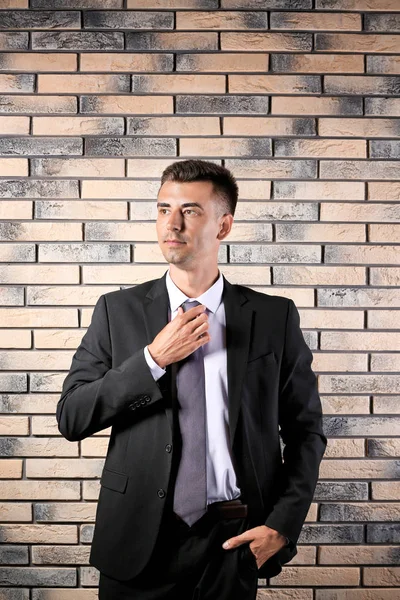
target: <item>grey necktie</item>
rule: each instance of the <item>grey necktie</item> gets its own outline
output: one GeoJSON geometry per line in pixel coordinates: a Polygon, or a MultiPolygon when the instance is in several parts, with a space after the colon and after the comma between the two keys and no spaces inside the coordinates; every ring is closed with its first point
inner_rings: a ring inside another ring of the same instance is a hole
{"type": "MultiPolygon", "coordinates": [[[[175,485],[173,510],[178,515],[190,526],[198,520],[207,510],[206,457],[206,411],[205,388],[204,361],[203,347],[201,346],[178,364],[176,379],[177,393],[179,404],[179,422],[182,439],[182,454],[175,485]]],[[[192,301],[186,300],[182,306],[184,312],[200,304],[197,300],[192,301]]]]}

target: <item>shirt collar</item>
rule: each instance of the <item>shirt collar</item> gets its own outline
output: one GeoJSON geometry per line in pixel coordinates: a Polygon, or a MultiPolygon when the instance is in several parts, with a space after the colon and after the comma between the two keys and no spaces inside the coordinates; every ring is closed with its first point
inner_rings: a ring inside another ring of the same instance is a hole
{"type": "Polygon", "coordinates": [[[186,300],[196,300],[207,307],[208,310],[215,313],[221,302],[224,282],[223,281],[223,277],[221,271],[219,271],[219,277],[215,283],[207,290],[202,294],[196,298],[190,298],[179,289],[173,281],[170,275],[170,270],[168,269],[166,277],[166,284],[169,297],[170,308],[172,313],[177,310],[180,305],[186,300]]]}

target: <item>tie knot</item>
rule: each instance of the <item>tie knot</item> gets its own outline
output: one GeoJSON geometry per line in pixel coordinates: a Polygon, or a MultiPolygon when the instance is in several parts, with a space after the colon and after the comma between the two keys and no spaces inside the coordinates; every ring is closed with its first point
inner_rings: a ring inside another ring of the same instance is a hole
{"type": "Polygon", "coordinates": [[[196,300],[187,300],[181,305],[182,307],[184,312],[185,312],[191,308],[192,308],[201,304],[201,303],[196,300]]]}

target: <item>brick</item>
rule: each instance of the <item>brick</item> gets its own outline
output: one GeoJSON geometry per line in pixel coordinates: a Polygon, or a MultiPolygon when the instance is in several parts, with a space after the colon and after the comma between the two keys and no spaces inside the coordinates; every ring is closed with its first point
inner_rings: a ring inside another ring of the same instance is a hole
{"type": "Polygon", "coordinates": [[[269,55],[260,53],[249,54],[239,52],[226,54],[216,53],[189,53],[191,54],[180,53],[176,55],[176,72],[187,71],[203,72],[212,71],[212,72],[219,71],[225,73],[240,71],[264,72],[268,71],[269,65],[269,55]]]}
{"type": "Polygon", "coordinates": [[[153,223],[119,223],[96,222],[92,223],[87,223],[85,229],[85,240],[99,240],[130,241],[135,240],[136,242],[149,241],[157,241],[156,231],[153,223]]]}
{"type": "Polygon", "coordinates": [[[0,154],[17,155],[41,155],[54,154],[81,155],[83,151],[83,143],[81,138],[71,138],[49,137],[45,138],[14,137],[5,137],[0,140],[0,154]]]}
{"type": "Polygon", "coordinates": [[[229,93],[258,93],[279,94],[283,93],[292,94],[316,94],[321,93],[321,80],[320,76],[312,75],[304,75],[300,76],[292,75],[228,75],[229,93]]]}
{"type": "Polygon", "coordinates": [[[196,94],[225,93],[226,75],[204,75],[188,74],[184,75],[178,74],[169,74],[167,75],[132,75],[132,92],[160,93],[165,93],[186,94],[191,93],[196,94]]]}
{"type": "Polygon", "coordinates": [[[322,461],[320,471],[320,477],[326,479],[342,478],[345,472],[347,478],[366,479],[370,480],[375,479],[390,478],[394,479],[398,478],[400,470],[400,462],[388,459],[327,459],[322,461]]]}
{"type": "Polygon", "coordinates": [[[353,500],[355,501],[368,499],[368,482],[338,481],[330,481],[326,482],[322,481],[318,481],[316,487],[314,495],[315,500],[325,501],[334,500],[340,501],[353,500]]]}
{"type": "Polygon", "coordinates": [[[400,283],[400,269],[393,267],[394,268],[386,267],[381,267],[376,269],[371,266],[370,271],[371,278],[370,283],[371,285],[398,286],[400,283]]]}
{"type": "Polygon", "coordinates": [[[0,564],[10,564],[14,565],[21,564],[29,564],[28,547],[26,546],[20,546],[22,547],[7,545],[0,549],[0,564]]]}
{"type": "Polygon", "coordinates": [[[381,546],[377,547],[371,546],[360,546],[340,546],[336,547],[332,546],[326,547],[323,546],[319,548],[319,564],[331,564],[335,565],[346,564],[360,565],[367,564],[378,564],[382,563],[391,564],[396,564],[400,558],[400,549],[392,546],[381,546]]]}
{"type": "Polygon", "coordinates": [[[29,435],[29,421],[27,417],[23,416],[2,416],[0,419],[0,435],[4,436],[11,435],[29,435]]]}
{"type": "MultiPolygon", "coordinates": [[[[303,135],[312,136],[316,135],[315,120],[311,118],[305,118],[253,117],[249,118],[243,117],[223,117],[223,133],[237,135],[267,135],[274,136],[283,135],[287,136],[296,135],[303,135]]],[[[203,122],[207,119],[203,117],[203,122]]]]}
{"type": "MultiPolygon", "coordinates": [[[[0,134],[28,134],[29,130],[30,118],[23,116],[17,117],[5,116],[1,117],[0,115],[0,134]]],[[[0,166],[3,162],[1,160],[0,166]]]]}
{"type": "Polygon", "coordinates": [[[180,140],[180,156],[194,157],[199,156],[212,157],[222,155],[226,157],[245,156],[253,157],[256,156],[272,156],[272,147],[270,138],[256,138],[252,139],[244,138],[225,138],[208,138],[186,138],[180,140]]]}
{"type": "MultiPolygon", "coordinates": [[[[78,326],[77,313],[76,309],[70,308],[52,308],[51,312],[38,307],[18,307],[16,308],[0,308],[0,322],[1,326],[19,327],[71,327],[78,326]]],[[[64,268],[69,265],[63,265],[64,268]]],[[[33,268],[30,264],[29,268],[33,268]]]]}
{"type": "Polygon", "coordinates": [[[0,262],[35,262],[35,246],[31,244],[16,244],[12,243],[8,244],[4,243],[0,246],[0,262]]]}
{"type": "Polygon", "coordinates": [[[317,310],[301,310],[301,321],[303,327],[329,328],[362,328],[363,324],[363,313],[360,311],[357,312],[353,310],[349,311],[341,310],[339,315],[337,310],[326,310],[318,308],[317,310]]]}
{"type": "Polygon", "coordinates": [[[54,53],[26,53],[20,52],[18,53],[2,53],[0,57],[0,70],[15,71],[19,70],[25,72],[31,71],[35,72],[48,71],[56,72],[77,71],[77,55],[72,53],[68,54],[54,53]]]}
{"type": "MultiPolygon", "coordinates": [[[[159,182],[137,181],[115,180],[105,180],[93,180],[83,181],[81,194],[82,198],[121,198],[131,199],[132,197],[141,198],[155,198],[159,187],[159,182]]],[[[152,218],[157,219],[157,211],[156,204],[153,200],[151,207],[152,207],[152,218]]]]}
{"type": "Polygon", "coordinates": [[[28,32],[0,32],[0,50],[16,50],[18,49],[23,50],[28,50],[29,40],[29,36],[28,32]]]}
{"type": "Polygon", "coordinates": [[[278,181],[274,183],[274,198],[279,199],[321,200],[325,200],[329,199],[336,200],[346,200],[350,199],[357,200],[364,200],[365,197],[364,184],[360,182],[340,182],[316,181],[296,182],[278,181]]]}
{"type": "Polygon", "coordinates": [[[218,32],[173,32],[164,32],[160,33],[152,32],[128,32],[125,34],[126,42],[126,49],[131,50],[146,50],[150,51],[159,50],[175,50],[178,48],[183,51],[195,49],[198,50],[218,50],[218,32]]]}
{"type": "Polygon", "coordinates": [[[324,429],[329,436],[368,436],[391,435],[393,432],[393,427],[400,422],[400,418],[380,416],[367,415],[365,416],[340,416],[324,417],[324,429]]]}
{"type": "Polygon", "coordinates": [[[267,113],[269,104],[268,97],[256,96],[252,97],[236,95],[234,96],[211,96],[207,95],[195,96],[180,95],[176,97],[176,113],[213,113],[217,114],[222,113],[239,113],[248,114],[267,113]]]}
{"type": "MultiPolygon", "coordinates": [[[[326,459],[327,458],[345,458],[364,457],[364,439],[329,439],[329,441],[324,455],[326,459]]],[[[320,516],[320,520],[331,520],[329,519],[322,519],[320,516]]],[[[331,519],[334,520],[339,520],[337,519],[331,519]]]]}
{"type": "Polygon", "coordinates": [[[173,54],[169,53],[147,53],[140,54],[127,52],[123,53],[114,52],[109,54],[92,52],[88,53],[80,53],[80,70],[87,72],[111,72],[116,71],[120,72],[145,71],[173,71],[173,54]]]}
{"type": "Polygon", "coordinates": [[[361,396],[360,397],[352,396],[322,396],[321,400],[323,408],[323,415],[336,414],[342,414],[346,415],[355,414],[369,414],[369,398],[361,396]]]}
{"type": "Polygon", "coordinates": [[[395,586],[400,584],[400,567],[366,567],[364,570],[364,582],[366,585],[379,586],[395,586]]]}
{"type": "MultiPolygon", "coordinates": [[[[36,284],[63,283],[78,283],[79,279],[79,266],[59,265],[54,266],[48,265],[32,265],[26,266],[20,265],[4,266],[0,266],[0,277],[3,283],[28,284],[32,283],[36,284]]],[[[7,320],[10,314],[8,311],[7,320]]]]}
{"type": "Polygon", "coordinates": [[[376,35],[372,34],[343,34],[317,33],[315,36],[315,51],[332,52],[371,53],[398,53],[400,48],[400,36],[380,34],[376,35]]]}
{"type": "MultiPolygon", "coordinates": [[[[311,0],[265,0],[262,4],[264,9],[304,9],[311,8],[311,0]]],[[[260,3],[259,0],[221,0],[221,8],[244,8],[247,10],[251,8],[259,8],[260,3]]],[[[138,0],[127,0],[133,2],[138,0]]]]}
{"type": "Polygon", "coordinates": [[[76,521],[85,522],[94,522],[95,519],[96,503],[69,502],[67,503],[63,502],[61,503],[35,503],[34,510],[34,516],[35,522],[53,522],[51,521],[64,522],[76,521]]]}
{"type": "Polygon", "coordinates": [[[27,390],[27,379],[26,374],[22,374],[14,373],[11,374],[7,373],[0,373],[0,392],[22,392],[27,390]]]}
{"type": "Polygon", "coordinates": [[[0,29],[5,29],[80,29],[80,15],[79,11],[12,11],[2,10],[1,15],[0,29]]]}
{"type": "Polygon", "coordinates": [[[320,163],[320,174],[321,178],[340,179],[400,179],[400,174],[397,161],[375,161],[371,160],[359,161],[339,161],[331,161],[327,160],[320,163]]]}
{"type": "Polygon", "coordinates": [[[49,477],[72,478],[82,477],[87,478],[96,478],[100,476],[103,467],[104,461],[100,459],[60,458],[54,459],[41,458],[41,459],[34,458],[26,459],[26,476],[29,478],[44,478],[49,477]]]}
{"type": "Polygon", "coordinates": [[[369,264],[373,263],[386,265],[388,263],[399,264],[400,258],[397,245],[391,246],[387,244],[382,245],[367,244],[362,246],[350,245],[326,245],[325,250],[325,263],[336,263],[369,264]]]}
{"type": "Polygon", "coordinates": [[[34,92],[34,75],[26,74],[0,74],[0,93],[19,93],[34,92]]]}
{"type": "Polygon", "coordinates": [[[388,159],[400,158],[400,141],[396,141],[392,140],[388,141],[380,140],[373,140],[369,142],[370,154],[370,158],[390,158],[388,159]]]}
{"type": "Polygon", "coordinates": [[[111,156],[160,155],[165,155],[173,157],[176,155],[176,143],[174,139],[170,138],[119,138],[111,137],[109,138],[87,138],[85,146],[85,155],[90,156],[102,155],[111,156]]]}
{"type": "MultiPolygon", "coordinates": [[[[398,371],[400,368],[400,364],[399,355],[396,353],[383,353],[379,352],[379,353],[371,355],[371,370],[376,372],[383,371],[398,371]]],[[[397,350],[397,348],[394,349],[397,350]]]]}
{"type": "Polygon", "coordinates": [[[400,600],[400,591],[394,589],[390,590],[386,589],[368,588],[363,587],[358,589],[352,588],[340,590],[332,589],[320,590],[316,590],[316,600],[400,600]]]}
{"type": "MultiPolygon", "coordinates": [[[[339,241],[344,242],[348,241],[357,242],[365,241],[365,233],[363,225],[353,224],[346,225],[338,224],[331,224],[327,225],[314,223],[315,224],[304,224],[288,223],[282,224],[278,223],[275,225],[276,233],[276,241],[293,242],[303,241],[312,242],[335,242],[339,241]]],[[[231,241],[231,233],[229,238],[231,241]]]]}
{"type": "Polygon", "coordinates": [[[130,76],[127,74],[117,75],[95,74],[86,74],[82,75],[78,74],[69,75],[45,74],[38,74],[38,93],[62,92],[69,93],[87,93],[130,92],[130,76]]]}
{"type": "Polygon", "coordinates": [[[24,331],[8,328],[3,334],[0,343],[0,348],[31,348],[31,334],[28,330],[24,331]]]}
{"type": "MultiPolygon", "coordinates": [[[[400,451],[400,438],[386,438],[384,439],[367,439],[368,449],[368,456],[375,457],[395,457],[399,455],[400,451]]],[[[389,516],[386,520],[392,520],[389,516]]]]}
{"type": "Polygon", "coordinates": [[[32,202],[28,201],[7,201],[3,200],[0,204],[0,218],[5,219],[21,219],[23,218],[30,219],[32,215],[32,202]]]}
{"type": "Polygon", "coordinates": [[[330,332],[321,332],[321,341],[320,348],[326,350],[373,350],[377,349],[382,350],[391,350],[400,344],[400,332],[383,332],[360,331],[355,338],[354,332],[348,332],[344,331],[338,332],[328,331],[330,332]]]}
{"type": "Polygon", "coordinates": [[[19,394],[15,393],[11,395],[7,394],[0,394],[0,410],[4,413],[14,413],[23,412],[34,413],[38,412],[43,413],[50,413],[55,414],[56,406],[58,399],[57,395],[41,395],[19,394]]]}
{"type": "Polygon", "coordinates": [[[252,177],[252,176],[272,178],[316,178],[316,160],[298,160],[254,159],[250,160],[244,159],[227,159],[224,164],[228,169],[232,169],[236,173],[236,177],[252,177]]]}
{"type": "MultiPolygon", "coordinates": [[[[220,135],[220,126],[218,117],[195,117],[171,116],[166,119],[163,117],[127,117],[127,135],[147,135],[151,134],[156,135],[177,135],[181,136],[188,135],[220,135]]],[[[119,133],[123,134],[123,130],[119,133]]],[[[244,134],[248,133],[245,130],[244,134]]],[[[270,133],[267,130],[266,134],[270,133]]]]}
{"type": "Polygon", "coordinates": [[[231,30],[242,29],[268,29],[268,13],[264,11],[251,12],[251,11],[242,12],[222,11],[215,10],[213,11],[204,11],[200,12],[194,11],[176,11],[176,30],[185,29],[183,30],[210,29],[215,29],[222,30],[227,29],[231,30]]]}
{"type": "MultiPolygon", "coordinates": [[[[31,8],[50,8],[54,9],[66,7],[71,8],[78,8],[82,9],[89,8],[123,8],[123,0],[30,0],[30,4],[31,8]]],[[[39,600],[38,598],[34,600],[39,600]]]]}
{"type": "Polygon", "coordinates": [[[76,51],[83,50],[120,50],[124,49],[124,34],[121,32],[99,32],[79,31],[67,32],[48,31],[44,32],[32,32],[32,49],[63,50],[72,50],[76,51]]]}
{"type": "Polygon", "coordinates": [[[315,73],[319,74],[324,73],[364,73],[364,60],[362,55],[351,55],[329,54],[324,55],[310,54],[274,54],[271,55],[271,71],[278,72],[298,72],[315,73]]]}
{"type": "Polygon", "coordinates": [[[312,34],[304,33],[273,33],[267,32],[259,33],[245,32],[247,33],[229,32],[221,32],[221,50],[246,51],[310,51],[312,48],[312,34]]]}
{"type": "Polygon", "coordinates": [[[237,220],[245,220],[249,221],[256,220],[317,220],[317,207],[306,203],[293,203],[279,204],[281,203],[239,202],[235,214],[237,220]]]}
{"type": "Polygon", "coordinates": [[[398,519],[400,515],[400,504],[391,502],[386,503],[379,503],[367,504],[363,503],[341,504],[321,504],[320,509],[320,521],[338,521],[342,522],[363,521],[394,521],[398,519]]]}
{"type": "Polygon", "coordinates": [[[153,97],[145,96],[116,96],[109,95],[105,96],[80,96],[80,113],[102,113],[102,112],[114,114],[129,113],[143,114],[156,113],[161,114],[173,112],[173,108],[172,97],[164,96],[153,97]]]}
{"type": "Polygon", "coordinates": [[[400,56],[378,56],[372,55],[366,57],[366,72],[369,73],[386,74],[390,74],[397,75],[400,70],[400,56]]]}
{"type": "Polygon", "coordinates": [[[365,269],[356,267],[327,267],[322,265],[320,266],[300,266],[296,267],[280,266],[273,267],[274,273],[274,284],[280,284],[303,285],[361,285],[365,284],[365,269]]]}
{"type": "Polygon", "coordinates": [[[276,96],[271,98],[271,114],[308,115],[363,115],[362,98],[340,97],[285,97],[276,96]]]}
{"type": "Polygon", "coordinates": [[[53,113],[51,114],[73,113],[77,113],[77,100],[75,97],[63,96],[42,96],[38,97],[26,95],[22,96],[14,96],[0,95],[0,114],[5,113],[11,113],[9,114],[24,112],[42,114],[53,113]]]}
{"type": "MultiPolygon", "coordinates": [[[[43,564],[74,564],[78,565],[85,564],[89,564],[90,546],[73,545],[69,546],[66,545],[54,546],[37,545],[32,547],[32,563],[40,565],[43,564]]],[[[72,505],[77,507],[77,504],[72,505]]]]}
{"type": "Polygon", "coordinates": [[[69,443],[67,440],[51,438],[35,438],[29,437],[25,438],[9,437],[5,437],[0,440],[1,456],[43,456],[47,457],[54,456],[78,456],[78,445],[69,443]]]}
{"type": "MultiPolygon", "coordinates": [[[[35,241],[46,240],[54,235],[58,241],[67,240],[78,240],[82,239],[81,225],[78,223],[61,223],[53,224],[54,223],[23,222],[19,223],[8,222],[4,223],[0,223],[0,240],[11,239],[18,241],[29,241],[33,238],[35,241]]],[[[19,304],[18,300],[16,299],[9,304],[19,304]]],[[[15,289],[23,291],[20,287],[15,289]]],[[[58,305],[58,302],[53,303],[58,305]]]]}
{"type": "Polygon", "coordinates": [[[366,147],[366,142],[363,140],[345,140],[341,141],[335,140],[315,140],[301,139],[291,140],[281,139],[274,142],[274,156],[295,157],[318,157],[355,158],[367,158],[366,147]]]}
{"type": "Polygon", "coordinates": [[[400,14],[392,13],[394,14],[366,14],[364,21],[364,30],[367,31],[384,32],[382,33],[393,32],[400,32],[400,14]]]}
{"type": "Polygon", "coordinates": [[[400,481],[383,481],[381,482],[377,481],[371,483],[371,498],[374,500],[397,500],[399,496],[400,492],[400,481]]]}
{"type": "Polygon", "coordinates": [[[341,119],[319,118],[319,135],[323,136],[346,137],[352,136],[359,137],[393,137],[400,136],[400,125],[398,119],[366,118],[354,119],[341,119]]]}
{"type": "MultiPolygon", "coordinates": [[[[34,586],[64,586],[75,587],[77,582],[77,574],[75,568],[62,568],[58,569],[54,568],[19,567],[0,567],[0,584],[34,586]]],[[[51,526],[45,526],[48,528],[51,526]]]]}
{"type": "Polygon", "coordinates": [[[368,182],[368,200],[378,200],[382,201],[387,200],[400,200],[400,183],[394,182],[386,182],[382,183],[376,182],[368,182]]]}
{"type": "Polygon", "coordinates": [[[389,397],[380,396],[374,397],[373,402],[373,413],[378,414],[400,414],[400,405],[398,397],[389,397]]]}
{"type": "Polygon", "coordinates": [[[359,569],[350,567],[343,567],[339,568],[331,567],[328,568],[319,566],[317,567],[295,567],[287,566],[280,574],[270,579],[270,585],[305,585],[309,586],[336,585],[358,585],[360,580],[359,569]]]}
{"type": "Polygon", "coordinates": [[[354,10],[365,11],[398,10],[398,5],[397,0],[322,0],[316,0],[316,9],[325,9],[354,10]]]}
{"type": "MultiPolygon", "coordinates": [[[[35,201],[35,219],[73,219],[77,220],[92,219],[108,220],[110,219],[127,220],[127,211],[126,202],[112,202],[99,201],[89,202],[87,200],[83,201],[66,202],[35,201]]],[[[57,271],[61,268],[58,265],[57,271]]],[[[75,283],[75,281],[70,281],[70,283],[75,283]]]]}
{"type": "Polygon", "coordinates": [[[400,116],[400,99],[396,98],[365,98],[365,115],[377,115],[396,116],[400,116]]]}
{"type": "Polygon", "coordinates": [[[56,181],[47,181],[30,179],[28,180],[16,180],[0,179],[0,197],[3,198],[11,197],[16,198],[52,198],[56,197],[75,198],[79,198],[78,181],[74,180],[56,181]]]}
{"type": "Polygon", "coordinates": [[[361,16],[357,14],[335,13],[299,12],[272,12],[270,19],[270,29],[305,30],[319,30],[348,31],[361,30],[361,16]]]}
{"type": "Polygon", "coordinates": [[[28,159],[14,159],[16,158],[8,159],[7,158],[1,159],[0,157],[0,176],[28,176],[28,159]]]}
{"type": "Polygon", "coordinates": [[[93,28],[98,29],[136,29],[174,29],[174,16],[172,12],[133,11],[126,11],[122,10],[116,11],[104,11],[100,10],[92,11],[88,10],[83,13],[83,27],[87,29],[93,28]]]}
{"type": "Polygon", "coordinates": [[[293,262],[297,263],[302,262],[320,262],[321,258],[321,253],[320,246],[302,245],[280,245],[275,243],[271,245],[240,245],[230,244],[230,263],[248,263],[266,263],[293,262]]]}
{"type": "Polygon", "coordinates": [[[368,75],[370,76],[346,76],[326,75],[324,82],[325,92],[329,94],[339,94],[343,93],[347,94],[390,95],[396,95],[400,93],[400,77],[395,77],[383,76],[383,77],[368,75]]]}
{"type": "MultiPolygon", "coordinates": [[[[31,174],[39,176],[52,177],[124,177],[125,173],[124,163],[123,159],[104,159],[100,158],[62,159],[53,158],[47,159],[33,159],[31,161],[31,174]]],[[[59,192],[53,196],[60,196],[63,195],[59,192]]],[[[47,184],[53,183],[48,180],[47,184]]]]}
{"type": "Polygon", "coordinates": [[[38,258],[40,262],[66,262],[70,263],[81,262],[130,262],[130,247],[126,244],[110,244],[80,243],[46,244],[44,243],[39,245],[38,252],[38,258]]]}

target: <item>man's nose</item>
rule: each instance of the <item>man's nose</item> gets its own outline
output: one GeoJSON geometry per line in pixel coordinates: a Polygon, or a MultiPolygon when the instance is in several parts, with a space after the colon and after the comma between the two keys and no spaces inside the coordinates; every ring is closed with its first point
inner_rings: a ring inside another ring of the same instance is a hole
{"type": "Polygon", "coordinates": [[[174,215],[172,213],[170,217],[168,220],[167,224],[167,228],[168,230],[172,230],[181,229],[182,224],[182,220],[180,216],[177,214],[174,215]]]}

